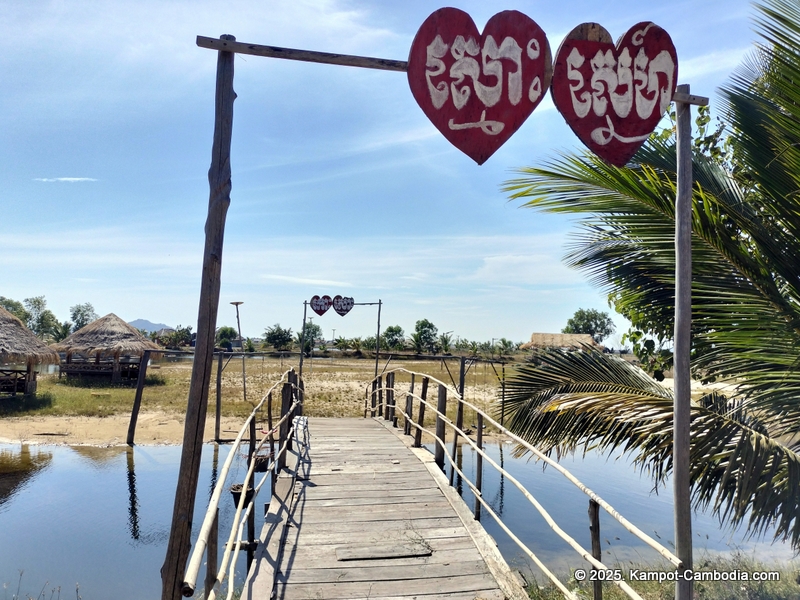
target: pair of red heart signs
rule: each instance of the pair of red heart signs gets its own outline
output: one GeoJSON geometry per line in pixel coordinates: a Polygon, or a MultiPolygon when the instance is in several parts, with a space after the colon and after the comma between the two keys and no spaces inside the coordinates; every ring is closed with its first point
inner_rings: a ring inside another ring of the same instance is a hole
{"type": "Polygon", "coordinates": [[[354,301],[352,297],[343,297],[337,294],[333,299],[327,295],[322,296],[316,295],[311,298],[310,305],[313,311],[322,316],[332,306],[337,313],[342,316],[346,315],[354,306],[354,301]]]}
{"type": "Polygon", "coordinates": [[[445,138],[479,164],[483,164],[522,124],[542,100],[549,86],[555,105],[570,127],[587,147],[609,164],[624,166],[653,131],[671,102],[677,80],[677,54],[668,33],[650,21],[636,24],[614,44],[609,33],[597,23],[584,23],[573,29],[562,43],[553,62],[546,34],[532,19],[517,11],[504,11],[492,16],[481,34],[468,13],[454,8],[442,8],[430,15],[417,32],[410,51],[407,73],[412,94],[424,112],[445,138]]]}

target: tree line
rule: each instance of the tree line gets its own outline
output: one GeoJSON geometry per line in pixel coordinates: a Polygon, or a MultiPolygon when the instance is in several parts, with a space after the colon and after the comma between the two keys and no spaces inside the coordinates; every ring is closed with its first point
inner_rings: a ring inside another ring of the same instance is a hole
{"type": "Polygon", "coordinates": [[[57,342],[63,340],[71,334],[99,318],[90,302],[70,306],[70,320],[60,321],[48,307],[44,295],[25,299],[21,302],[0,295],[0,306],[18,318],[39,338],[47,342],[57,342]]]}

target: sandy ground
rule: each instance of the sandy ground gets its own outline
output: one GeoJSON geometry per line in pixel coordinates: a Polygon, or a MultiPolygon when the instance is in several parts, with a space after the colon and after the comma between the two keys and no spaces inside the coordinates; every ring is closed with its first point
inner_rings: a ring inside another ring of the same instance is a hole
{"type": "MultiPolygon", "coordinates": [[[[129,423],[130,415],[115,415],[107,417],[72,417],[50,416],[12,417],[0,419],[0,443],[27,443],[106,446],[125,445],[129,423]]],[[[140,445],[157,445],[182,444],[184,430],[184,415],[174,415],[157,412],[141,412],[137,422],[135,442],[140,445]]],[[[221,425],[221,438],[234,438],[243,422],[241,418],[223,418],[221,425]]],[[[214,417],[207,419],[204,437],[204,441],[214,441],[214,417]]]]}

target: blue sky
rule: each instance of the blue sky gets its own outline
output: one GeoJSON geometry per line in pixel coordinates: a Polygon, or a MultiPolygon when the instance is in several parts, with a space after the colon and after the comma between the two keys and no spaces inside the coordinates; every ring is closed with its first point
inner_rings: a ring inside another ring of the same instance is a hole
{"type": "MultiPolygon", "coordinates": [[[[519,167],[538,164],[580,144],[547,97],[506,145],[480,167],[444,140],[415,103],[404,74],[245,56],[236,57],[231,203],[226,226],[219,325],[236,323],[231,301],[240,300],[243,334],[255,337],[274,322],[298,330],[304,301],[315,294],[353,296],[356,302],[383,301],[382,326],[398,324],[409,332],[421,317],[468,339],[506,338],[522,342],[533,332],[558,332],[577,308],[609,309],[602,294],[561,263],[571,226],[568,219],[522,209],[499,190],[519,167]]],[[[2,207],[0,214],[0,294],[18,300],[43,294],[59,319],[66,320],[71,305],[90,301],[98,313],[196,327],[212,135],[216,53],[196,46],[194,37],[230,34],[243,42],[406,60],[415,31],[440,4],[421,0],[386,2],[363,0],[219,1],[4,0],[0,5],[0,107],[2,207]]],[[[480,29],[496,11],[516,8],[536,21],[546,32],[554,54],[564,35],[580,22],[599,21],[615,39],[638,21],[652,20],[669,32],[678,50],[680,83],[691,83],[693,93],[712,97],[752,46],[751,8],[745,0],[565,2],[519,1],[509,4],[471,0],[452,4],[470,13],[480,29]]],[[[327,335],[364,336],[375,333],[375,307],[357,307],[343,319],[332,310],[315,320],[327,335]]]]}

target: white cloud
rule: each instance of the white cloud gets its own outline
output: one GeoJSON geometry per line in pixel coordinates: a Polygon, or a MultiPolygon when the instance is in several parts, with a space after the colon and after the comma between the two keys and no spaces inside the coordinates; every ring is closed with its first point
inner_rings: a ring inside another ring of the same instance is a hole
{"type": "Polygon", "coordinates": [[[686,60],[679,62],[679,79],[683,82],[689,82],[700,79],[711,74],[723,72],[727,74],[732,72],[742,63],[744,55],[752,49],[751,45],[739,48],[712,52],[686,60]]]}
{"type": "Polygon", "coordinates": [[[58,177],[56,178],[34,178],[34,181],[45,182],[65,182],[69,183],[88,182],[95,182],[100,180],[95,178],[83,177],[58,177]]]}
{"type": "Polygon", "coordinates": [[[343,282],[331,280],[305,278],[277,275],[265,274],[260,276],[262,279],[271,280],[282,281],[290,283],[299,284],[319,286],[344,287],[351,287],[351,284],[343,282]]]}

